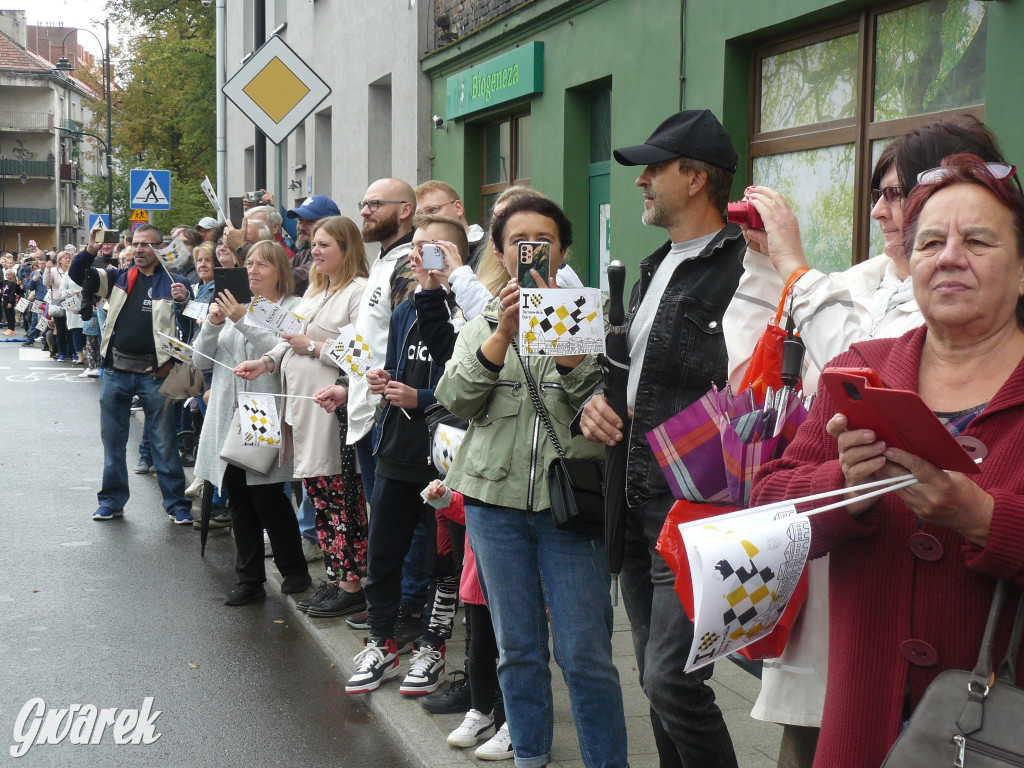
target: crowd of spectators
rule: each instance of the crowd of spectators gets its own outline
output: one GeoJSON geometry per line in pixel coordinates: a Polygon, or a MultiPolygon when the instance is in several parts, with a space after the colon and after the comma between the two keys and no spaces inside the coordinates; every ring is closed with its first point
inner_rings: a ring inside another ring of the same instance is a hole
{"type": "MultiPolygon", "coordinates": [[[[549,641],[567,684],[583,762],[588,766],[626,766],[626,731],[618,673],[612,662],[610,576],[601,541],[554,525],[546,474],[556,452],[535,403],[550,413],[550,429],[571,456],[600,461],[606,449],[628,445],[622,493],[627,545],[620,582],[661,766],[737,766],[732,740],[708,682],[714,666],[684,670],[693,631],[656,544],[673,499],[643,435],[718,385],[741,381],[756,340],[784,290],[808,352],[803,385],[810,392],[829,360],[874,366],[888,383],[914,389],[958,433],[981,433],[991,446],[1022,443],[1017,368],[1024,353],[1017,300],[1024,295],[1024,198],[992,135],[974,120],[957,118],[913,129],[882,152],[874,170],[871,214],[884,235],[885,251],[839,274],[811,270],[786,197],[765,186],[748,187],[745,197],[763,218],[763,230],[726,223],[723,214],[739,159],[728,135],[709,111],[685,111],[664,120],[645,143],[614,150],[618,164],[638,167],[645,225],[665,229],[669,241],[641,262],[627,314],[630,359],[625,414],[610,408],[595,355],[520,358],[516,344],[519,314],[518,243],[550,243],[550,289],[583,287],[571,266],[573,225],[559,205],[537,190],[512,186],[499,197],[486,228],[468,222],[458,190],[443,181],[376,180],[362,195],[357,223],[324,194],[283,212],[268,193],[250,202],[241,228],[209,218],[170,231],[192,256],[176,269],[166,269],[153,253],[165,240],[151,225],[135,229],[130,250],[98,245],[1,257],[3,317],[10,336],[23,326],[29,347],[43,334],[54,358],[84,366],[83,376],[99,376],[105,470],[94,521],[121,518],[129,500],[126,447],[132,398],[147,416],[137,473],[155,471],[170,522],[197,527],[189,498],[207,493],[215,525],[231,528],[236,548],[235,581],[223,602],[238,607],[265,598],[266,554],[283,575],[283,589],[311,619],[346,617],[347,627],[368,633],[346,691],[365,695],[394,678],[430,712],[466,712],[448,744],[530,768],[550,763],[553,733],[549,641]],[[237,438],[240,393],[275,396],[283,439],[265,472],[227,457],[225,445],[237,438]],[[299,316],[295,332],[278,333],[245,321],[250,303],[217,286],[214,268],[245,268],[251,293],[299,316]],[[169,404],[160,386],[174,365],[160,334],[192,344],[205,391],[169,404]],[[438,415],[466,426],[465,438],[446,475],[429,457],[438,415]],[[363,376],[335,362],[334,343],[351,326],[377,363],[363,376]],[[460,599],[467,612],[467,662],[446,690],[446,652],[460,599]],[[423,267],[428,244],[442,251],[443,268],[423,267]],[[182,467],[195,465],[195,481],[186,489],[182,467]],[[283,229],[284,216],[296,220],[294,241],[283,229]]],[[[782,660],[767,663],[755,716],[785,725],[779,766],[878,765],[932,677],[977,649],[996,576],[1022,582],[1021,483],[999,458],[973,480],[950,476],[833,418],[834,404],[820,395],[790,451],[754,481],[754,499],[770,502],[911,471],[921,486],[815,517],[809,598],[782,660]],[[937,662],[897,664],[904,625],[919,606],[944,613],[912,629],[934,635],[937,662]],[[924,533],[943,543],[945,557],[923,566],[900,541],[924,533]],[[962,602],[940,607],[939,588],[962,602]],[[886,632],[861,631],[873,619],[886,632]]]]}

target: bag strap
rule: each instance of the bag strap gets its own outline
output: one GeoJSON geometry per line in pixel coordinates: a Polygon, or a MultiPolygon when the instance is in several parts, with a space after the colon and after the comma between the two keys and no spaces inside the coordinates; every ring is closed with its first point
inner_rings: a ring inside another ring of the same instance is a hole
{"type": "MultiPolygon", "coordinates": [[[[984,701],[995,681],[992,669],[992,651],[996,629],[1002,610],[1006,595],[1010,585],[1006,580],[1000,579],[996,586],[987,620],[977,663],[970,675],[968,683],[968,700],[957,722],[963,734],[967,735],[981,729],[983,720],[984,701]]],[[[1020,644],[1020,636],[1017,640],[1018,649],[1020,644]]],[[[1019,623],[1020,615],[1018,611],[1018,623],[1019,623]]]]}
{"type": "Polygon", "coordinates": [[[781,295],[776,314],[774,318],[774,325],[778,326],[781,324],[781,320],[784,310],[785,303],[791,292],[793,287],[799,278],[809,271],[809,267],[803,267],[793,271],[785,284],[781,295]]]}
{"type": "Polygon", "coordinates": [[[535,409],[538,413],[560,459],[564,459],[565,455],[559,440],[551,424],[549,415],[540,396],[539,390],[526,361],[520,354],[515,339],[510,342],[522,366],[529,393],[535,409]]]}
{"type": "Polygon", "coordinates": [[[1006,652],[997,672],[997,680],[1012,685],[1016,685],[1017,677],[1017,667],[1022,640],[1024,636],[1024,593],[1021,594],[1018,600],[1016,616],[1006,652]]]}

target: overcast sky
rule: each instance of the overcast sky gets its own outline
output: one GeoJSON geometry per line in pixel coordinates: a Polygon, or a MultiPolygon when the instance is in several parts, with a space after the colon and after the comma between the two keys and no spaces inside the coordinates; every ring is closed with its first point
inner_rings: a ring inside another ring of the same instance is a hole
{"type": "MultiPolygon", "coordinates": [[[[0,9],[22,9],[26,11],[28,24],[47,25],[62,25],[68,28],[75,27],[92,30],[101,41],[104,37],[103,21],[106,17],[105,0],[0,0],[0,9]]],[[[101,53],[96,41],[91,35],[81,33],[78,37],[79,44],[99,58],[101,53]]],[[[116,28],[112,26],[110,32],[112,41],[116,41],[116,28]]]]}

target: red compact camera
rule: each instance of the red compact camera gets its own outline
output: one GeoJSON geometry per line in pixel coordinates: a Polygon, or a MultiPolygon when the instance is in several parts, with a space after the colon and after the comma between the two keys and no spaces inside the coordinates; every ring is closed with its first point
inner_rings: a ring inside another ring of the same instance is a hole
{"type": "Polygon", "coordinates": [[[745,201],[731,202],[727,204],[727,221],[747,226],[752,229],[764,230],[764,225],[763,220],[754,206],[750,202],[745,201]]]}

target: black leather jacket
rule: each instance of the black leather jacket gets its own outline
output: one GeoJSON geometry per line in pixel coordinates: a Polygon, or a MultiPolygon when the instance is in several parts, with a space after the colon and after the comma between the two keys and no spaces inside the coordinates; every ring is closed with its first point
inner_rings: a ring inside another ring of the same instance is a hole
{"type": "MultiPolygon", "coordinates": [[[[713,239],[698,256],[679,265],[666,289],[656,314],[645,352],[629,437],[626,490],[628,503],[634,506],[670,490],[646,438],[647,433],[707,393],[713,384],[723,388],[728,379],[728,360],[722,325],[723,317],[737,287],[742,271],[746,242],[738,225],[729,222],[713,239]]],[[[669,251],[671,244],[667,243],[640,263],[640,280],[632,288],[627,322],[631,323],[655,272],[669,251]]]]}

